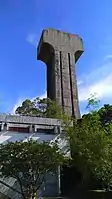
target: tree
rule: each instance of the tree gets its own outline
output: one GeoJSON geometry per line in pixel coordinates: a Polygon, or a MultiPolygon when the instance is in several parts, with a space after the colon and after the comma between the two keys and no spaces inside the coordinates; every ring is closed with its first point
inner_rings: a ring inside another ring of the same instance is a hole
{"type": "Polygon", "coordinates": [[[54,103],[47,99],[44,99],[44,101],[38,101],[40,102],[40,106],[38,109],[38,102],[36,107],[38,111],[39,110],[42,115],[40,116],[49,117],[56,117],[56,116],[62,120],[62,124],[64,129],[64,132],[66,132],[67,137],[71,147],[72,156],[73,160],[73,164],[81,174],[82,178],[82,186],[87,185],[91,177],[91,175],[101,182],[101,186],[105,188],[110,188],[112,185],[112,130],[112,123],[111,125],[112,117],[112,106],[108,105],[106,105],[98,110],[99,106],[99,100],[94,96],[96,95],[90,95],[92,96],[88,99],[88,103],[87,108],[91,111],[87,114],[83,115],[81,119],[77,120],[74,119],[67,116],[61,111],[57,109],[54,103]]]}
{"type": "Polygon", "coordinates": [[[94,111],[94,112],[87,114],[77,121],[75,121],[75,125],[70,127],[68,127],[67,133],[71,147],[73,162],[73,164],[81,174],[82,178],[81,185],[82,187],[87,186],[89,182],[90,184],[90,179],[91,175],[95,175],[93,176],[98,180],[100,180],[102,187],[106,188],[107,187],[111,187],[112,181],[112,135],[111,133],[109,137],[104,127],[103,129],[101,124],[100,117],[97,111],[94,111]]]}
{"type": "Polygon", "coordinates": [[[52,146],[45,142],[41,143],[37,143],[36,141],[30,140],[28,142],[24,142],[20,141],[15,143],[9,142],[8,144],[0,146],[0,170],[1,176],[6,178],[8,177],[12,177],[16,179],[20,187],[21,192],[22,196],[24,199],[29,198],[36,198],[37,194],[37,192],[42,184],[44,180],[45,174],[47,172],[51,172],[56,169],[59,165],[62,165],[65,159],[63,155],[64,154],[61,154],[56,144],[52,145],[52,146]]]}
{"type": "Polygon", "coordinates": [[[87,109],[91,112],[92,112],[98,109],[99,107],[100,100],[97,99],[96,94],[91,94],[89,98],[88,99],[88,105],[87,103],[86,109],[87,109]]]}
{"type": "Polygon", "coordinates": [[[100,181],[100,185],[104,188],[110,188],[112,185],[112,169],[111,171],[112,165],[112,106],[110,105],[103,105],[105,106],[99,109],[99,103],[100,101],[94,96],[96,95],[91,95],[88,99],[88,104],[86,108],[88,108],[90,112],[87,114],[83,115],[81,119],[75,120],[71,122],[75,125],[71,125],[66,126],[66,130],[68,139],[70,143],[73,161],[72,162],[75,167],[81,174],[82,178],[81,182],[82,186],[87,186],[90,181],[91,176],[94,176],[95,179],[100,181]]]}
{"type": "Polygon", "coordinates": [[[23,100],[22,106],[19,106],[16,110],[15,112],[16,114],[28,116],[29,115],[30,117],[31,113],[33,115],[38,115],[39,114],[38,110],[34,109],[33,102],[31,100],[27,99],[24,101],[23,100]]]}
{"type": "Polygon", "coordinates": [[[31,116],[43,117],[56,118],[60,116],[58,115],[60,115],[62,111],[59,105],[57,105],[57,103],[49,99],[39,99],[38,97],[36,98],[35,99],[31,101],[32,100],[26,99],[22,104],[22,106],[20,106],[17,108],[15,113],[20,115],[31,116]]]}
{"type": "Polygon", "coordinates": [[[104,106],[100,108],[99,107],[100,100],[97,99],[95,94],[93,95],[91,95],[88,99],[88,103],[86,107],[86,109],[89,109],[90,113],[95,112],[93,111],[97,111],[97,113],[98,113],[100,117],[100,121],[101,121],[103,127],[107,126],[107,125],[112,123],[112,105],[106,104],[104,104],[104,106]]]}
{"type": "Polygon", "coordinates": [[[112,123],[112,105],[106,104],[102,107],[102,108],[98,110],[98,115],[99,113],[100,119],[101,121],[103,126],[107,125],[112,123]]]}

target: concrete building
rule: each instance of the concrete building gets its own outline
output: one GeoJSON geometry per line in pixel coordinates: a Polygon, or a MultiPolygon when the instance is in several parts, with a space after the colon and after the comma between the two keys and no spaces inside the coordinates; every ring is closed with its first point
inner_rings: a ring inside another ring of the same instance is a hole
{"type": "MultiPolygon", "coordinates": [[[[0,115],[0,144],[5,144],[9,141],[15,142],[20,140],[27,141],[27,140],[32,138],[33,139],[38,141],[36,142],[48,141],[50,142],[54,140],[58,139],[60,149],[65,152],[66,155],[69,154],[67,143],[61,133],[61,124],[59,120],[55,119],[46,118],[32,117],[24,116],[4,115],[0,115]]],[[[60,192],[60,180],[59,173],[57,173],[57,176],[53,176],[49,174],[46,175],[46,179],[44,184],[41,188],[39,194],[43,196],[55,196],[59,194],[60,192]]],[[[6,179],[0,179],[4,184],[0,183],[0,193],[2,196],[8,196],[9,198],[16,199],[14,198],[18,199],[22,196],[20,194],[11,189],[11,187],[19,190],[18,185],[15,179],[13,178],[10,178],[6,179]],[[8,185],[9,187],[5,186],[8,185]]]]}
{"type": "MultiPolygon", "coordinates": [[[[63,109],[67,113],[71,116],[71,115],[77,118],[80,118],[77,85],[75,64],[80,57],[83,52],[83,46],[82,39],[78,35],[74,35],[56,30],[52,29],[43,30],[41,38],[38,46],[37,55],[37,59],[42,61],[46,63],[47,67],[47,97],[57,102],[63,109]]],[[[39,142],[46,141],[52,142],[51,141],[58,139],[60,149],[65,152],[66,155],[70,155],[69,148],[67,142],[63,136],[63,133],[61,133],[61,124],[59,120],[55,119],[34,117],[23,116],[5,115],[0,115],[0,144],[4,144],[10,141],[17,141],[21,140],[26,141],[31,138],[39,142]]],[[[50,176],[50,174],[46,174],[46,181],[42,187],[41,186],[40,194],[44,196],[57,196],[60,192],[60,177],[58,172],[56,176],[50,176]]],[[[6,196],[13,199],[18,199],[22,196],[18,193],[11,189],[13,188],[18,188],[18,192],[19,190],[17,182],[14,178],[10,178],[6,179],[0,179],[0,198],[6,196]],[[1,181],[4,183],[2,185],[1,181]]]]}
{"type": "Polygon", "coordinates": [[[77,61],[80,57],[83,52],[83,43],[81,38],[77,35],[67,33],[53,29],[44,29],[42,33],[38,47],[37,52],[37,59],[43,61],[47,66],[47,97],[55,101],[59,104],[60,104],[64,111],[68,113],[68,114],[77,117],[75,118],[80,118],[80,113],[79,109],[78,96],[77,86],[76,75],[76,70],[75,65],[77,61]]]}

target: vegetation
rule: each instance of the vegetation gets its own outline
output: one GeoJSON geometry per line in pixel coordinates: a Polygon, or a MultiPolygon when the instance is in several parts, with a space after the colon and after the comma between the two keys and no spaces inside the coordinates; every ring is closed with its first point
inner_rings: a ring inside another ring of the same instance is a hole
{"type": "Polygon", "coordinates": [[[15,113],[20,115],[31,116],[44,117],[53,118],[57,118],[59,117],[61,113],[61,109],[60,106],[58,106],[56,102],[52,101],[49,99],[39,99],[38,97],[36,98],[35,99],[31,101],[32,100],[26,99],[27,100],[23,101],[22,106],[20,106],[17,108],[15,113]]]}
{"type": "Polygon", "coordinates": [[[112,183],[112,126],[111,122],[112,118],[112,106],[108,105],[103,105],[105,106],[98,110],[96,108],[99,102],[99,101],[95,100],[90,98],[88,102],[88,109],[90,105],[92,111],[90,111],[90,113],[83,115],[82,118],[77,121],[75,121],[75,125],[67,129],[67,133],[71,147],[72,152],[73,164],[75,167],[81,174],[82,179],[81,180],[81,186],[87,188],[89,183],[90,183],[91,176],[93,176],[95,180],[100,182],[100,188],[109,189],[111,189],[112,183]],[[94,106],[95,104],[95,108],[94,110],[94,106]],[[93,104],[93,109],[92,107],[93,104]]]}
{"type": "Polygon", "coordinates": [[[100,118],[97,113],[90,114],[88,114],[88,118],[87,116],[78,121],[74,127],[70,127],[68,131],[69,136],[71,145],[73,161],[76,168],[81,172],[82,176],[82,185],[86,185],[89,181],[92,174],[95,178],[101,181],[102,187],[106,188],[106,187],[110,188],[112,181],[112,130],[109,136],[104,127],[103,129],[100,120],[100,118]]]}
{"type": "Polygon", "coordinates": [[[88,103],[86,107],[86,109],[90,110],[89,111],[89,112],[93,112],[97,110],[99,108],[100,100],[97,99],[96,94],[91,94],[89,98],[88,99],[88,103]]]}
{"type": "Polygon", "coordinates": [[[105,126],[112,123],[112,105],[106,104],[102,107],[102,108],[98,110],[98,113],[100,117],[100,120],[103,126],[105,126]]]}
{"type": "Polygon", "coordinates": [[[5,145],[1,145],[0,150],[0,170],[1,176],[6,178],[8,177],[12,177],[16,179],[20,187],[21,192],[22,196],[24,199],[29,198],[36,198],[37,194],[36,194],[42,184],[44,180],[45,174],[47,172],[52,172],[53,175],[53,169],[55,173],[56,172],[56,168],[60,165],[62,165],[65,159],[63,155],[60,153],[58,148],[56,144],[51,146],[47,143],[43,142],[44,143],[38,143],[34,141],[31,140],[27,142],[18,142],[12,143],[12,142],[5,145]]]}
{"type": "MultiPolygon", "coordinates": [[[[37,98],[32,101],[26,99],[22,104],[22,106],[17,108],[16,114],[42,117],[59,118],[62,120],[62,123],[71,147],[72,160],[72,164],[81,174],[81,186],[87,188],[90,182],[91,176],[94,177],[95,180],[100,182],[100,187],[106,189],[111,189],[112,183],[112,106],[108,104],[105,105],[101,108],[99,108],[99,102],[93,94],[88,100],[87,110],[89,108],[89,113],[82,116],[82,118],[76,121],[76,120],[65,115],[57,104],[49,99],[42,99],[37,98]]],[[[1,169],[2,175],[9,176],[17,174],[18,179],[18,174],[23,167],[26,170],[22,170],[23,175],[21,177],[21,181],[25,183],[25,190],[27,190],[24,194],[28,193],[29,188],[31,191],[33,186],[35,191],[37,184],[31,184],[29,179],[32,179],[32,168],[34,168],[34,174],[36,174],[38,179],[35,183],[40,182],[40,175],[42,176],[44,172],[49,171],[54,167],[63,162],[63,158],[58,152],[57,154],[56,148],[52,148],[44,143],[43,145],[36,144],[35,142],[31,142],[27,143],[17,142],[19,143],[10,143],[6,146],[2,146],[0,152],[0,162],[2,166],[1,169]],[[17,159],[18,164],[15,163],[15,159],[17,159]],[[21,153],[23,154],[21,157],[21,153]]]]}

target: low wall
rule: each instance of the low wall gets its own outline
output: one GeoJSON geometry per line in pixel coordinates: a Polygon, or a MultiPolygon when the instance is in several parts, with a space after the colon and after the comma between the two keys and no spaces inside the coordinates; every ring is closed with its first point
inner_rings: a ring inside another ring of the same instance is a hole
{"type": "Polygon", "coordinates": [[[48,118],[32,117],[26,116],[10,115],[0,115],[0,122],[12,123],[29,124],[34,124],[47,125],[60,126],[60,121],[57,119],[48,118]]]}

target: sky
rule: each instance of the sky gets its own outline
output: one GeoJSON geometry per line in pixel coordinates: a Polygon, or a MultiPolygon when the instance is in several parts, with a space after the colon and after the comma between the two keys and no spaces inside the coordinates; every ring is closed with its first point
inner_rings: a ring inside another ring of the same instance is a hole
{"type": "Polygon", "coordinates": [[[80,1],[72,0],[6,0],[1,0],[0,3],[0,71],[0,112],[5,113],[14,113],[15,109],[21,104],[21,102],[27,98],[31,99],[38,96],[43,98],[46,94],[46,66],[42,61],[37,61],[36,56],[37,46],[43,29],[48,28],[53,28],[76,34],[83,38],[84,48],[84,53],[78,61],[76,67],[80,108],[82,113],[84,112],[87,103],[87,99],[92,94],[96,93],[102,104],[107,103],[112,103],[112,11],[112,1],[108,0],[104,1],[100,0],[82,0],[80,1]]]}

